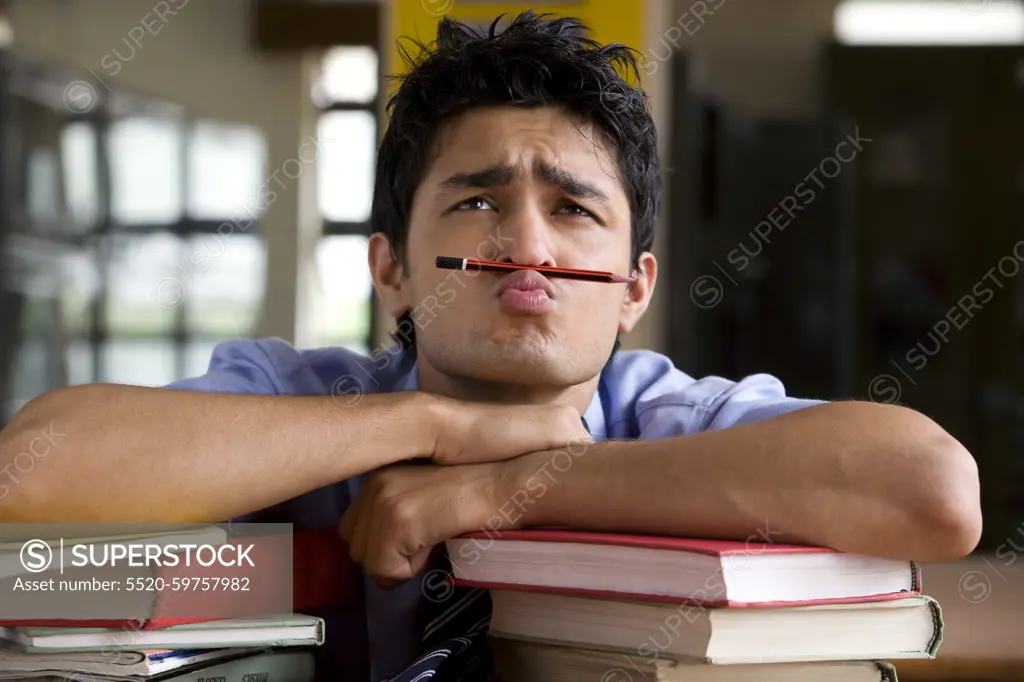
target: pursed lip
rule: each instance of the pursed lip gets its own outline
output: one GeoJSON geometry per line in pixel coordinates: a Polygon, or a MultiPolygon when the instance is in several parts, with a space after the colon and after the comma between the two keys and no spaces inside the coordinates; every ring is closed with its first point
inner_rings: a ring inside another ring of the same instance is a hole
{"type": "Polygon", "coordinates": [[[555,298],[554,288],[546,277],[536,271],[530,270],[519,270],[504,277],[501,281],[497,294],[499,297],[507,290],[513,289],[520,291],[542,291],[551,299],[555,298]]]}

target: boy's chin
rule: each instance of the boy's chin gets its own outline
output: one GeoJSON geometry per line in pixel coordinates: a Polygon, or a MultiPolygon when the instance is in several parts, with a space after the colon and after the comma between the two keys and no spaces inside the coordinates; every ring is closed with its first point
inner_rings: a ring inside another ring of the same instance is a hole
{"type": "Polygon", "coordinates": [[[458,360],[460,374],[481,381],[504,385],[533,386],[569,386],[585,382],[594,376],[601,369],[589,372],[581,366],[581,358],[548,346],[540,347],[524,344],[506,344],[491,348],[458,360]]]}
{"type": "Polygon", "coordinates": [[[421,356],[440,373],[472,380],[505,385],[563,387],[585,383],[601,372],[608,354],[598,357],[595,350],[573,347],[558,336],[542,333],[541,329],[521,327],[517,329],[506,329],[486,334],[466,334],[462,340],[433,338],[421,350],[421,356]]]}

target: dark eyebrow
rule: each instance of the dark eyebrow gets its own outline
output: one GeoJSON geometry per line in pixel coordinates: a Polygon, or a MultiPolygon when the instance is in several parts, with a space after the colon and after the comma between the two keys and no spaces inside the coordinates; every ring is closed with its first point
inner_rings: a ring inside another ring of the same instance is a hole
{"type": "Polygon", "coordinates": [[[515,178],[516,170],[512,165],[503,164],[477,171],[454,174],[441,183],[441,190],[473,188],[486,188],[508,184],[515,178]]]}
{"type": "Polygon", "coordinates": [[[567,195],[581,199],[588,199],[604,203],[608,202],[608,197],[594,185],[579,178],[559,167],[541,163],[536,167],[536,173],[539,178],[547,183],[556,185],[567,195]]]}
{"type": "MultiPolygon", "coordinates": [[[[477,171],[457,173],[452,175],[443,181],[440,186],[440,192],[470,188],[484,189],[511,183],[517,175],[517,168],[508,164],[502,164],[477,171]]],[[[546,163],[539,163],[535,170],[535,175],[544,182],[556,186],[564,193],[575,198],[592,200],[604,203],[609,201],[607,195],[600,190],[596,186],[577,177],[562,168],[546,163]]]]}

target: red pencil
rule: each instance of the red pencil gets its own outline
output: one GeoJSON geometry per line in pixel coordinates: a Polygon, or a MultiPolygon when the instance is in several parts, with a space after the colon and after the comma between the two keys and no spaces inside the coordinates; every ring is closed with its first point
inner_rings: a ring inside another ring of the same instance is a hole
{"type": "Polygon", "coordinates": [[[435,262],[436,267],[443,269],[501,272],[510,272],[520,270],[533,270],[544,274],[550,277],[609,283],[634,283],[637,278],[615,274],[611,272],[602,271],[522,265],[511,263],[439,256],[435,262]]]}

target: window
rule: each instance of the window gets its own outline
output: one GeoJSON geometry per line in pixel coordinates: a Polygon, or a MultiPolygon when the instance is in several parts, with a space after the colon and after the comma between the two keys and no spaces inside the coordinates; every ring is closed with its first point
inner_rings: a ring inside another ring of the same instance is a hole
{"type": "Polygon", "coordinates": [[[316,259],[322,293],[314,317],[320,336],[337,344],[367,353],[371,334],[370,319],[372,289],[367,258],[368,238],[360,235],[324,236],[317,245],[316,259]]]}
{"type": "Polygon", "coordinates": [[[835,33],[839,42],[849,44],[1024,44],[1024,3],[1019,0],[843,0],[835,11],[835,33]]]}
{"type": "Polygon", "coordinates": [[[375,116],[371,111],[332,111],[321,116],[319,127],[319,138],[323,143],[323,150],[318,159],[318,191],[321,214],[327,221],[337,223],[365,223],[369,220],[373,188],[377,133],[375,116]]]}
{"type": "Polygon", "coordinates": [[[64,128],[61,139],[61,151],[63,159],[62,176],[64,191],[64,203],[67,208],[69,222],[83,230],[92,229],[100,217],[97,150],[97,139],[95,127],[83,122],[73,122],[64,128]]]}
{"type": "MultiPolygon", "coordinates": [[[[92,335],[95,380],[159,386],[186,377],[205,373],[214,346],[224,340],[253,335],[265,289],[265,249],[255,224],[248,223],[263,209],[257,203],[266,164],[266,144],[258,129],[215,121],[129,115],[114,121],[107,134],[111,181],[111,227],[105,242],[104,297],[92,335]],[[222,230],[222,225],[246,218],[245,229],[222,230]]],[[[84,377],[81,344],[69,346],[73,377],[84,377]]]]}
{"type": "Polygon", "coordinates": [[[167,224],[179,221],[183,215],[182,160],[183,128],[181,123],[174,119],[140,117],[125,117],[114,122],[108,132],[108,152],[111,175],[111,211],[114,222],[121,225],[146,224],[167,224]]]}
{"type": "Polygon", "coordinates": [[[212,349],[221,341],[253,335],[265,292],[265,247],[259,235],[259,189],[266,175],[266,145],[261,132],[250,127],[190,117],[178,108],[119,90],[96,100],[88,111],[70,109],[60,95],[83,76],[6,54],[0,73],[0,129],[0,157],[11,162],[10,190],[0,225],[11,224],[3,249],[4,289],[0,290],[0,310],[6,325],[0,350],[0,424],[35,396],[58,387],[101,381],[159,386],[206,371],[212,349]],[[246,226],[227,236],[217,230],[226,223],[246,226]]]}
{"type": "Polygon", "coordinates": [[[256,330],[265,286],[266,247],[258,236],[236,233],[225,236],[215,233],[192,237],[189,243],[189,260],[200,264],[189,275],[188,298],[190,303],[186,308],[186,326],[193,335],[210,339],[227,339],[251,336],[256,330]]]}
{"type": "Polygon", "coordinates": [[[97,260],[88,253],[79,252],[68,254],[60,262],[62,275],[59,292],[61,315],[65,334],[73,339],[87,337],[92,329],[91,311],[99,293],[102,278],[97,266],[97,260]]]}
{"type": "Polygon", "coordinates": [[[373,324],[372,283],[367,262],[367,252],[378,134],[377,105],[380,79],[378,51],[372,46],[347,46],[330,49],[324,56],[311,95],[321,112],[318,127],[324,150],[318,157],[318,205],[323,221],[323,234],[316,248],[317,293],[313,313],[317,346],[341,346],[367,354],[371,345],[373,324]]]}
{"type": "Polygon", "coordinates": [[[265,207],[257,205],[267,154],[264,141],[259,131],[248,127],[228,125],[210,121],[199,121],[194,126],[188,139],[187,158],[187,211],[190,217],[201,220],[223,220],[243,216],[251,218],[265,207]]]}
{"type": "MultiPolygon", "coordinates": [[[[63,202],[27,194],[28,205],[64,206],[64,234],[85,232],[90,239],[65,254],[53,268],[62,274],[52,297],[59,313],[49,314],[49,298],[33,299],[24,326],[31,339],[22,352],[25,368],[33,369],[55,352],[61,357],[49,386],[97,381],[160,386],[185,377],[205,373],[214,346],[225,340],[254,334],[265,289],[265,250],[256,222],[228,233],[217,230],[225,223],[255,218],[263,207],[256,205],[266,164],[266,144],[259,130],[220,122],[129,113],[114,119],[105,130],[94,121],[73,120],[63,128],[57,157],[40,156],[34,161],[38,187],[61,187],[63,202]],[[55,319],[58,327],[47,333],[61,340],[56,346],[44,344],[32,330],[55,319]],[[59,176],[59,183],[42,182],[42,176],[59,176]],[[109,218],[101,214],[104,205],[110,206],[109,218]],[[106,183],[102,176],[102,168],[110,168],[106,183]],[[109,185],[109,196],[102,196],[101,188],[109,185]]],[[[37,391],[27,391],[24,382],[16,387],[17,399],[31,398],[37,391]]],[[[61,216],[46,214],[35,217],[52,223],[61,216]]]]}
{"type": "Polygon", "coordinates": [[[107,333],[114,337],[144,337],[170,335],[175,327],[175,310],[184,298],[184,286],[179,284],[182,276],[175,266],[181,255],[181,239],[169,231],[159,231],[148,234],[112,235],[109,242],[109,253],[105,276],[106,295],[103,325],[107,333]]]}
{"type": "Polygon", "coordinates": [[[352,103],[369,104],[373,103],[378,94],[379,72],[378,55],[374,48],[367,46],[349,46],[333,48],[324,55],[319,76],[314,86],[313,97],[316,104],[323,108],[328,108],[334,103],[352,103]]]}
{"type": "Polygon", "coordinates": [[[14,39],[14,31],[8,19],[2,15],[0,15],[0,50],[10,46],[14,39]]]}
{"type": "Polygon", "coordinates": [[[57,156],[53,150],[45,147],[39,147],[31,151],[28,159],[27,178],[27,197],[29,214],[33,220],[45,223],[52,223],[58,219],[57,208],[60,204],[58,198],[59,178],[57,156]]]}

